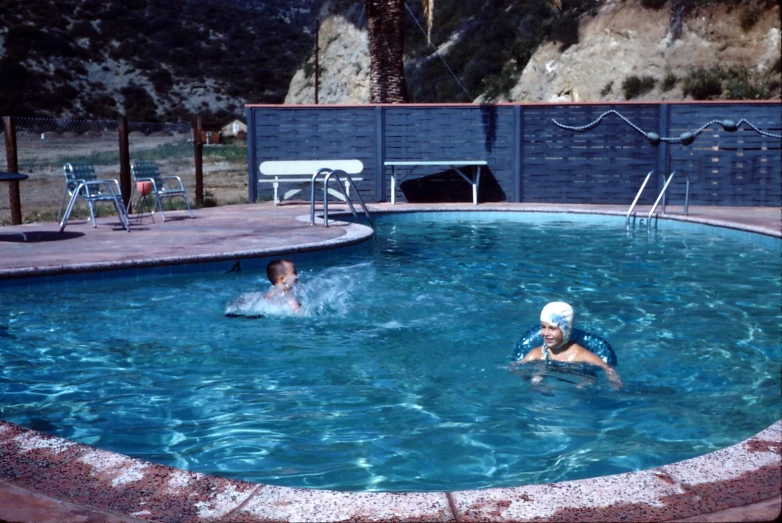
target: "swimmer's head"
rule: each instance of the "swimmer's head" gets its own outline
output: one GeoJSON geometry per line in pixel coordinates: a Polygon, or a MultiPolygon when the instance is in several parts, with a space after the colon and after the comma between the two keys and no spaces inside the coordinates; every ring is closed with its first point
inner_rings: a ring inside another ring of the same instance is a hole
{"type": "Polygon", "coordinates": [[[546,305],[541,312],[540,317],[540,321],[550,324],[559,328],[562,332],[563,339],[559,346],[568,342],[572,333],[574,318],[574,312],[571,306],[564,302],[551,302],[546,305]]]}
{"type": "Polygon", "coordinates": [[[267,276],[270,282],[274,285],[283,284],[292,287],[298,278],[298,274],[294,264],[291,260],[283,259],[270,262],[267,266],[267,276]]]}

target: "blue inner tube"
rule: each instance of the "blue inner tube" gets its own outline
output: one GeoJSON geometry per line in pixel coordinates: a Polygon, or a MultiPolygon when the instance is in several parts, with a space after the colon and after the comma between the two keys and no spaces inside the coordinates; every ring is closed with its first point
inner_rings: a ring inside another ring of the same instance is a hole
{"type": "MultiPolygon", "coordinates": [[[[599,336],[574,327],[570,340],[582,346],[595,354],[611,367],[615,367],[617,363],[617,357],[612,347],[606,340],[599,336]]],[[[540,325],[534,325],[523,334],[516,346],[513,356],[514,361],[520,360],[533,349],[543,345],[543,339],[540,333],[540,325]]]]}

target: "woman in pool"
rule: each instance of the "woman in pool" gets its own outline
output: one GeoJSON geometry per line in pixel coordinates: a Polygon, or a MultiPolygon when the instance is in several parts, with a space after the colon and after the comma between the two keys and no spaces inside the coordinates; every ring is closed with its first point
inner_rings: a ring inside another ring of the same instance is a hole
{"type": "Polygon", "coordinates": [[[521,359],[521,364],[536,360],[557,361],[569,363],[581,362],[598,366],[602,368],[612,385],[618,389],[623,385],[619,374],[599,357],[584,347],[570,340],[574,322],[574,312],[571,306],[564,302],[551,302],[546,305],[541,312],[540,318],[541,328],[541,335],[544,341],[542,346],[533,349],[521,359]]]}

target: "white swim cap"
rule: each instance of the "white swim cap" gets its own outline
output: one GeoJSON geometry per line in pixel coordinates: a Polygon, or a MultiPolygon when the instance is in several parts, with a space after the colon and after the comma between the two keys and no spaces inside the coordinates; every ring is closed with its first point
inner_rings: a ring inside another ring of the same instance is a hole
{"type": "Polygon", "coordinates": [[[540,317],[540,321],[549,323],[560,328],[563,334],[563,344],[568,342],[572,332],[574,320],[574,312],[571,306],[564,302],[551,302],[546,305],[541,312],[540,317]]]}

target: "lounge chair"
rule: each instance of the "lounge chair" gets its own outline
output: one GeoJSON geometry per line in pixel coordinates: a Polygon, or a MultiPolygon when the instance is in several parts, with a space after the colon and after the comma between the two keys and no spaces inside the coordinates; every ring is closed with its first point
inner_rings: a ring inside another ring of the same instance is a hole
{"type": "Polygon", "coordinates": [[[87,163],[66,163],[63,168],[66,181],[61,205],[57,219],[60,223],[60,232],[64,230],[76,201],[80,198],[87,202],[93,227],[97,227],[94,212],[95,202],[112,202],[115,208],[124,228],[129,231],[129,223],[126,211],[121,199],[121,192],[117,180],[112,178],[104,179],[98,179],[93,166],[87,163]],[[70,194],[70,199],[64,213],[63,208],[66,199],[70,194]]]}
{"type": "MultiPolygon", "coordinates": [[[[131,189],[131,198],[134,190],[140,193],[139,201],[149,195],[153,196],[155,200],[155,204],[153,205],[152,214],[154,214],[155,208],[159,207],[164,222],[166,219],[163,209],[162,198],[170,198],[178,196],[183,198],[191,218],[194,218],[183,184],[179,176],[162,176],[156,163],[152,161],[132,162],[131,169],[134,183],[131,189]],[[151,188],[147,187],[145,191],[141,191],[140,187],[145,182],[151,183],[151,188]]],[[[128,202],[130,205],[130,198],[128,202]]]]}

